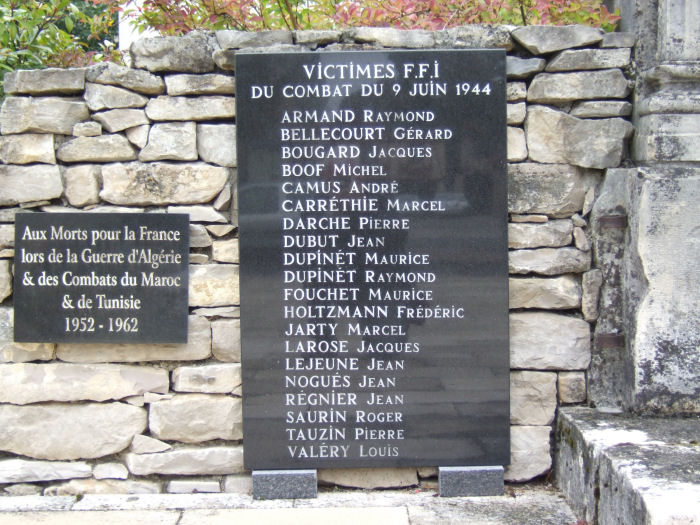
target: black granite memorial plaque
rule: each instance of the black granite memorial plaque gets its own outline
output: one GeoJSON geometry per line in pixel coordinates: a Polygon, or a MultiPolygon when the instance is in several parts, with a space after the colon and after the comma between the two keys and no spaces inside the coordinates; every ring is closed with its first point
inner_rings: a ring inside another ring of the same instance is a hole
{"type": "Polygon", "coordinates": [[[396,51],[284,54],[237,54],[236,59],[244,417],[244,452],[247,469],[402,466],[501,465],[509,463],[509,401],[505,53],[500,50],[458,51],[396,51]]]}
{"type": "Polygon", "coordinates": [[[189,216],[181,214],[22,213],[16,215],[15,232],[14,315],[14,340],[20,342],[118,342],[129,343],[152,342],[174,343],[187,341],[189,228],[189,216]]]}

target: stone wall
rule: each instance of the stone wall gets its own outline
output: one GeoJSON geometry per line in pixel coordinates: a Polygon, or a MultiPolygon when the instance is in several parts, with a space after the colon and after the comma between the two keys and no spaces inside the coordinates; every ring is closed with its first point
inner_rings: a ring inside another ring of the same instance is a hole
{"type": "MultiPolygon", "coordinates": [[[[628,34],[607,34],[585,27],[492,27],[470,26],[434,32],[360,28],[344,32],[326,31],[245,33],[231,31],[139,40],[131,48],[132,69],[107,63],[86,69],[22,71],[7,75],[0,119],[0,443],[0,486],[6,494],[51,494],[248,491],[251,481],[242,464],[241,386],[236,205],[235,106],[233,55],[244,47],[266,52],[378,49],[503,48],[507,50],[510,305],[511,311],[511,464],[506,470],[506,480],[525,481],[548,472],[551,465],[551,430],[558,405],[586,402],[592,331],[598,316],[598,295],[604,276],[592,263],[588,218],[607,169],[621,166],[632,131],[629,70],[632,40],[628,34]],[[21,344],[12,341],[12,262],[15,213],[42,212],[190,213],[191,228],[189,342],[181,345],[21,344]]],[[[409,486],[436,475],[436,468],[319,471],[322,482],[359,487],[409,486]]]]}

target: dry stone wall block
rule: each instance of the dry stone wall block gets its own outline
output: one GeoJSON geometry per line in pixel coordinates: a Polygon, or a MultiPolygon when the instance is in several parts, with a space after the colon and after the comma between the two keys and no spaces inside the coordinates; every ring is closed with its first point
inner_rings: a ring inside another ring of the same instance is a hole
{"type": "Polygon", "coordinates": [[[222,214],[217,211],[211,206],[191,205],[193,206],[168,206],[167,211],[169,213],[177,213],[188,214],[190,222],[225,223],[226,219],[222,214]]]}
{"type": "Polygon", "coordinates": [[[547,64],[546,72],[581,70],[589,70],[613,68],[624,68],[630,65],[631,59],[631,51],[628,47],[618,49],[593,49],[567,50],[563,51],[556,56],[547,64]]]}
{"type": "Polygon", "coordinates": [[[121,480],[96,480],[78,479],[61,484],[48,487],[44,490],[44,496],[76,496],[86,494],[156,494],[161,492],[159,483],[147,481],[121,480]]]}
{"type": "Polygon", "coordinates": [[[231,119],[235,117],[235,98],[223,96],[178,97],[166,96],[160,96],[149,101],[146,107],[146,114],[153,121],[196,121],[220,119],[231,119]]]}
{"type": "Polygon", "coordinates": [[[218,361],[240,363],[241,356],[240,319],[219,319],[212,322],[212,349],[213,355],[218,361]]]}
{"type": "Polygon", "coordinates": [[[12,275],[10,269],[10,260],[0,260],[0,302],[4,301],[8,297],[12,294],[12,275]]]}
{"type": "Polygon", "coordinates": [[[190,266],[190,277],[189,302],[190,306],[213,306],[236,305],[240,304],[239,275],[238,265],[222,264],[207,264],[207,265],[190,266]]]}
{"type": "Polygon", "coordinates": [[[99,202],[100,181],[101,167],[92,164],[67,167],[64,173],[65,187],[65,196],[70,204],[75,207],[81,207],[99,202]]]}
{"type": "Polygon", "coordinates": [[[82,68],[68,69],[49,68],[37,70],[19,70],[7,73],[3,80],[3,89],[6,95],[16,94],[43,95],[59,94],[63,95],[78,94],[82,93],[85,85],[85,73],[82,68]]]}
{"type": "Polygon", "coordinates": [[[76,137],[62,144],[57,151],[57,155],[58,159],[67,163],[86,162],[109,162],[135,160],[137,155],[135,150],[126,137],[118,134],[112,134],[92,137],[76,137]]]}
{"type": "Polygon", "coordinates": [[[151,126],[147,145],[141,151],[138,156],[140,161],[144,162],[162,160],[171,160],[190,161],[197,160],[198,156],[196,142],[196,124],[193,122],[171,122],[167,123],[157,123],[151,126]]]}
{"type": "Polygon", "coordinates": [[[91,121],[86,122],[81,122],[74,125],[72,134],[77,137],[82,136],[88,137],[89,136],[97,136],[102,134],[102,126],[99,122],[91,121]]]}
{"type": "Polygon", "coordinates": [[[553,372],[519,371],[515,371],[510,373],[510,421],[512,425],[549,425],[553,422],[557,403],[557,374],[553,372]]]}
{"type": "Polygon", "coordinates": [[[119,87],[99,84],[87,83],[85,89],[84,98],[88,106],[91,111],[99,111],[104,109],[127,108],[140,108],[145,106],[148,100],[147,97],[119,87]]]}
{"type": "Polygon", "coordinates": [[[101,401],[123,398],[148,392],[167,393],[169,386],[168,371],[155,368],[112,364],[82,364],[60,363],[36,364],[32,363],[0,364],[0,402],[22,405],[32,403],[48,401],[58,401],[67,402],[84,400],[101,401]]]}
{"type": "Polygon", "coordinates": [[[129,450],[136,454],[146,454],[162,452],[172,449],[171,445],[151,437],[139,434],[139,435],[134,436],[129,450]]]}
{"type": "Polygon", "coordinates": [[[96,479],[127,479],[128,475],[128,471],[124,465],[120,463],[102,463],[95,466],[93,470],[93,477],[96,479]]]}
{"type": "Polygon", "coordinates": [[[212,256],[213,260],[223,263],[239,263],[239,246],[238,239],[228,239],[230,240],[213,241],[212,256]]]}
{"type": "Polygon", "coordinates": [[[211,334],[210,323],[206,318],[196,315],[190,315],[188,323],[188,342],[179,344],[114,344],[104,343],[100,344],[86,343],[81,344],[67,343],[59,344],[56,353],[57,357],[63,361],[90,363],[117,362],[170,361],[186,361],[207,359],[211,354],[211,334]]]}
{"type": "Polygon", "coordinates": [[[523,123],[525,119],[526,115],[526,104],[523,102],[516,103],[511,103],[507,104],[507,125],[518,125],[523,123]]]}
{"type": "Polygon", "coordinates": [[[393,488],[414,486],[418,484],[417,472],[415,468],[372,468],[370,469],[322,469],[318,470],[318,479],[319,483],[366,489],[393,488]]]}
{"type": "Polygon", "coordinates": [[[507,128],[507,160],[510,162],[518,162],[527,159],[528,153],[526,143],[525,135],[522,129],[509,126],[507,128]]]}
{"type": "Polygon", "coordinates": [[[550,450],[550,436],[551,428],[547,426],[510,426],[511,440],[511,464],[505,467],[504,480],[512,482],[525,482],[550,470],[552,464],[550,450]]]}
{"type": "MultiPolygon", "coordinates": [[[[13,362],[42,361],[52,360],[54,353],[55,345],[51,343],[20,343],[14,342],[13,329],[13,311],[11,307],[0,307],[0,363],[13,362]]],[[[2,268],[4,263],[0,261],[0,289],[2,286],[2,268]]],[[[7,267],[9,273],[9,261],[7,261],[7,267]]]]}
{"type": "Polygon", "coordinates": [[[228,168],[212,166],[202,163],[173,164],[156,162],[147,164],[134,162],[125,164],[119,163],[105,165],[102,169],[103,189],[100,194],[101,198],[113,204],[130,205],[151,205],[188,204],[208,202],[217,196],[229,178],[228,168]]]}
{"type": "Polygon", "coordinates": [[[236,388],[241,387],[241,366],[237,363],[231,363],[229,364],[217,364],[201,366],[189,366],[176,368],[172,373],[173,390],[181,392],[217,393],[224,394],[232,393],[236,388]]]}
{"type": "Polygon", "coordinates": [[[0,206],[12,206],[23,203],[49,200],[60,197],[63,192],[63,183],[58,166],[50,165],[17,166],[11,165],[0,165],[0,206]]]}
{"type": "Polygon", "coordinates": [[[212,94],[233,95],[235,92],[235,82],[234,77],[227,75],[215,74],[197,75],[181,74],[179,75],[170,75],[165,77],[165,82],[167,89],[167,94],[171,96],[188,95],[203,95],[212,94]]]}
{"type": "Polygon", "coordinates": [[[630,91],[630,84],[620,69],[610,69],[608,70],[568,73],[540,73],[533,80],[528,90],[527,100],[532,103],[554,104],[561,103],[567,103],[577,100],[587,100],[601,98],[626,98],[630,91]]]}
{"type": "Polygon", "coordinates": [[[508,82],[506,88],[506,96],[508,102],[514,102],[525,101],[527,94],[527,87],[525,82],[508,82]]]}
{"type": "Polygon", "coordinates": [[[603,272],[599,269],[594,269],[587,272],[583,275],[582,284],[583,291],[582,300],[582,313],[586,321],[595,321],[598,317],[599,311],[598,304],[600,293],[600,289],[603,283],[603,272]]]}
{"type": "Polygon", "coordinates": [[[237,440],[242,439],[242,422],[241,399],[228,396],[199,394],[182,394],[176,395],[171,399],[152,403],[149,410],[149,428],[154,437],[164,440],[173,440],[188,443],[197,443],[214,439],[237,440]]]}
{"type": "Polygon", "coordinates": [[[339,42],[342,35],[342,31],[330,30],[302,30],[294,32],[294,41],[297,45],[326,44],[337,42],[339,42]]]}
{"type": "Polygon", "coordinates": [[[517,28],[511,32],[513,38],[533,54],[545,54],[569,48],[577,47],[599,43],[603,38],[603,31],[597,28],[588,27],[579,25],[561,26],[540,26],[534,25],[517,28]]]}
{"type": "Polygon", "coordinates": [[[94,114],[93,118],[99,122],[109,132],[114,133],[139,126],[150,123],[143,109],[114,109],[94,114]]]}
{"type": "Polygon", "coordinates": [[[251,48],[256,48],[272,46],[293,44],[292,32],[281,30],[270,30],[257,32],[253,32],[232,30],[222,30],[215,33],[218,44],[222,50],[230,49],[251,48]]]}
{"type": "Polygon", "coordinates": [[[483,24],[473,24],[435,32],[436,45],[440,46],[460,48],[502,48],[506,50],[511,50],[514,46],[510,30],[507,26],[498,26],[483,24]]]}
{"type": "Polygon", "coordinates": [[[232,167],[237,167],[236,138],[236,126],[233,124],[197,124],[197,149],[200,157],[203,161],[221,166],[232,167]]]}
{"type": "Polygon", "coordinates": [[[10,135],[0,136],[0,162],[7,164],[26,164],[35,163],[56,164],[56,160],[54,146],[54,136],[51,134],[24,134],[20,135],[10,135]]]}
{"type": "Polygon", "coordinates": [[[584,167],[601,169],[618,166],[622,158],[625,141],[632,133],[634,128],[629,122],[619,118],[609,119],[583,120],[544,106],[529,106],[525,126],[529,155],[532,160],[544,163],[568,163],[584,167]]]}
{"type": "Polygon", "coordinates": [[[394,48],[426,48],[433,47],[435,43],[435,39],[431,31],[417,30],[402,30],[393,28],[373,27],[357,27],[349,30],[347,34],[350,38],[360,43],[368,43],[377,44],[383,47],[394,48]]]}
{"type": "Polygon", "coordinates": [[[182,448],[175,450],[152,454],[137,454],[129,453],[124,456],[127,467],[132,474],[142,476],[153,474],[174,475],[180,475],[239,474],[244,472],[243,463],[243,446],[215,446],[214,447],[182,448]]]}
{"type": "Polygon", "coordinates": [[[98,84],[116,85],[132,91],[148,95],[157,95],[163,93],[165,89],[163,79],[146,71],[140,70],[118,65],[113,62],[102,62],[86,69],[85,76],[87,81],[98,84]]]}
{"type": "Polygon", "coordinates": [[[542,59],[532,58],[526,59],[513,56],[506,56],[506,70],[507,78],[512,79],[520,79],[529,77],[543,70],[546,64],[546,60],[542,59]]]}
{"type": "Polygon", "coordinates": [[[555,275],[571,273],[582,273],[590,269],[591,263],[591,257],[590,252],[584,252],[572,247],[562,248],[543,248],[531,250],[518,250],[509,252],[509,273],[514,274],[523,274],[534,273],[544,275],[555,275]]]}
{"type": "Polygon", "coordinates": [[[128,139],[131,143],[139,148],[143,148],[147,144],[149,131],[150,131],[150,125],[145,124],[134,127],[125,129],[125,132],[128,139]]]}
{"type": "Polygon", "coordinates": [[[0,110],[0,128],[3,135],[18,133],[30,132],[41,133],[53,133],[67,135],[71,135],[74,124],[90,119],[88,107],[83,100],[54,97],[43,97],[39,98],[10,96],[6,98],[0,110]]]}
{"type": "Polygon", "coordinates": [[[508,226],[508,246],[515,249],[548,247],[560,247],[570,244],[572,240],[573,225],[570,220],[563,219],[548,221],[542,224],[532,223],[510,223],[508,226]]]}
{"type": "Polygon", "coordinates": [[[140,38],[131,45],[130,51],[133,64],[135,68],[156,72],[208,73],[214,70],[215,66],[212,56],[218,45],[212,34],[201,32],[193,32],[181,37],[168,37],[140,38]]]}
{"type": "Polygon", "coordinates": [[[551,309],[555,310],[562,309],[572,309],[580,307],[582,294],[580,282],[576,277],[569,275],[552,278],[509,278],[509,308],[514,309],[528,308],[551,309]]]}
{"type": "Polygon", "coordinates": [[[190,242],[190,248],[203,248],[208,247],[212,245],[212,240],[208,232],[204,226],[200,224],[190,224],[189,228],[190,242]]]}
{"type": "Polygon", "coordinates": [[[559,314],[544,312],[523,312],[510,314],[510,357],[512,369],[567,370],[583,370],[587,368],[591,359],[590,342],[591,336],[589,324],[584,320],[559,314]]]}
{"type": "Polygon", "coordinates": [[[572,116],[580,118],[606,118],[630,116],[632,113],[632,104],[625,101],[603,100],[597,101],[586,101],[576,102],[569,113],[572,116]]]}
{"type": "Polygon", "coordinates": [[[61,462],[39,461],[20,459],[6,459],[0,461],[0,483],[17,483],[56,480],[76,478],[86,478],[92,476],[92,469],[90,465],[84,462],[61,462]]]}
{"type": "Polygon", "coordinates": [[[37,459],[66,460],[97,458],[120,452],[129,446],[135,435],[140,433],[146,428],[147,416],[144,409],[121,403],[110,403],[106,404],[94,403],[79,405],[49,403],[47,404],[20,406],[10,405],[0,405],[0,449],[6,451],[37,459]]]}
{"type": "Polygon", "coordinates": [[[586,380],[584,372],[559,372],[557,381],[558,395],[560,402],[565,403],[581,403],[586,401],[586,380]]]}

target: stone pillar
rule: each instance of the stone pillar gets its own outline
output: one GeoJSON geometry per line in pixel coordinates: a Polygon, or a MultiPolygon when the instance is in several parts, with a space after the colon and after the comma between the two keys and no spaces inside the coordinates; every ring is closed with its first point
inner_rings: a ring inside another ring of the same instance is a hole
{"type": "Polygon", "coordinates": [[[593,216],[598,261],[608,277],[603,288],[601,321],[596,330],[594,357],[591,369],[591,400],[597,407],[620,408],[641,412],[700,413],[700,287],[700,132],[700,3],[696,0],[616,0],[623,15],[623,29],[636,34],[635,64],[637,71],[634,117],[636,129],[631,155],[637,169],[615,170],[604,185],[593,216]],[[613,248],[615,235],[624,243],[624,249],[613,248]],[[620,235],[609,230],[626,226],[626,232],[620,235]]]}

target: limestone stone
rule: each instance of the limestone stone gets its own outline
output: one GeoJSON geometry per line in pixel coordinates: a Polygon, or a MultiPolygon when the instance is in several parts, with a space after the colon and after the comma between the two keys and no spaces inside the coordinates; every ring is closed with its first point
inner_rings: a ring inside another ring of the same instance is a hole
{"type": "Polygon", "coordinates": [[[242,438],[242,416],[241,399],[228,396],[195,393],[175,395],[172,399],[150,404],[149,413],[149,428],[154,437],[164,440],[173,440],[188,443],[197,443],[215,439],[238,440],[242,438]]]}
{"type": "Polygon", "coordinates": [[[26,166],[0,165],[0,206],[13,206],[17,204],[54,199],[60,197],[63,192],[63,184],[59,168],[54,165],[38,165],[26,166]]]}
{"type": "Polygon", "coordinates": [[[139,435],[134,436],[129,450],[133,453],[138,454],[148,454],[162,452],[172,449],[172,446],[166,443],[151,437],[139,434],[139,435]]]}
{"type": "Polygon", "coordinates": [[[545,70],[548,72],[582,70],[590,70],[612,68],[624,68],[630,65],[631,57],[631,50],[628,48],[620,48],[618,49],[591,49],[569,50],[563,51],[550,60],[545,70]]]}
{"type": "Polygon", "coordinates": [[[216,237],[221,237],[226,235],[232,232],[236,228],[232,225],[228,224],[223,225],[219,224],[215,224],[213,225],[207,225],[205,226],[208,232],[216,237]]]}
{"type": "Polygon", "coordinates": [[[584,231],[581,227],[575,227],[573,231],[573,235],[575,243],[575,247],[579,250],[584,251],[589,251],[591,247],[589,242],[584,231]]]}
{"type": "Polygon", "coordinates": [[[558,219],[539,224],[533,223],[517,223],[508,225],[508,247],[512,249],[517,249],[547,247],[560,247],[570,244],[572,240],[573,223],[567,219],[558,219]]]}
{"type": "Polygon", "coordinates": [[[625,32],[614,32],[612,33],[605,33],[602,41],[599,47],[606,48],[612,48],[617,47],[621,48],[628,47],[633,47],[636,39],[634,34],[625,32]]]}
{"type": "Polygon", "coordinates": [[[556,309],[571,309],[581,307],[581,286],[576,278],[570,275],[551,278],[509,278],[509,305],[510,309],[532,308],[558,310],[556,309]]]}
{"type": "Polygon", "coordinates": [[[0,450],[38,459],[61,460],[70,460],[101,457],[117,453],[128,447],[135,435],[140,433],[146,428],[147,416],[144,409],[121,403],[93,403],[77,405],[53,403],[19,406],[5,404],[0,406],[0,450]]]}
{"type": "Polygon", "coordinates": [[[172,373],[173,390],[180,392],[214,393],[227,394],[232,392],[241,385],[241,368],[239,363],[228,363],[226,364],[216,364],[201,366],[188,366],[175,368],[172,373]]]}
{"type": "Polygon", "coordinates": [[[669,161],[678,162],[696,162],[700,160],[700,120],[700,114],[650,114],[639,118],[633,145],[634,158],[640,161],[655,162],[669,161]]]}
{"type": "Polygon", "coordinates": [[[599,29],[580,25],[554,26],[533,25],[516,28],[511,34],[514,39],[535,55],[544,54],[565,49],[599,43],[603,37],[603,31],[599,29]]]}
{"type": "Polygon", "coordinates": [[[505,467],[504,480],[512,482],[523,482],[545,473],[551,468],[550,437],[551,428],[547,426],[514,426],[510,426],[511,446],[511,454],[510,465],[505,467]]]}
{"type": "Polygon", "coordinates": [[[150,100],[146,107],[146,114],[151,120],[160,121],[197,121],[219,119],[231,119],[235,117],[235,97],[216,95],[214,96],[184,97],[160,96],[150,100]]]}
{"type": "Polygon", "coordinates": [[[0,303],[12,294],[12,275],[10,269],[10,260],[0,260],[0,303]]]}
{"type": "Polygon", "coordinates": [[[39,98],[10,96],[5,98],[0,111],[0,128],[4,135],[8,134],[29,132],[42,133],[54,133],[66,135],[71,135],[74,124],[90,119],[88,107],[83,100],[55,97],[43,97],[39,98]]]}
{"type": "Polygon", "coordinates": [[[584,170],[571,165],[546,165],[534,163],[520,163],[508,165],[508,198],[509,212],[519,214],[546,214],[552,217],[566,217],[575,212],[581,211],[584,198],[590,182],[584,170]]]}
{"type": "Polygon", "coordinates": [[[292,32],[280,30],[270,30],[257,32],[253,32],[232,30],[222,30],[215,33],[219,45],[221,49],[257,48],[277,45],[292,44],[293,42],[292,32]]]}
{"type": "Polygon", "coordinates": [[[0,162],[8,164],[21,164],[38,163],[55,164],[56,162],[54,147],[54,136],[51,134],[23,134],[19,135],[10,135],[0,136],[0,162]]]}
{"type": "Polygon", "coordinates": [[[506,73],[508,79],[518,79],[527,78],[543,70],[547,62],[545,59],[532,58],[526,59],[513,56],[506,56],[506,73]]]}
{"type": "Polygon", "coordinates": [[[337,42],[339,42],[342,35],[342,31],[332,30],[303,30],[294,32],[294,40],[297,45],[322,44],[327,44],[337,42]]]}
{"type": "Polygon", "coordinates": [[[512,49],[513,43],[509,27],[502,25],[470,24],[451,28],[445,31],[439,31],[435,32],[436,45],[448,47],[463,48],[502,48],[508,50],[512,49]]]}
{"type": "Polygon", "coordinates": [[[507,158],[508,162],[518,162],[527,159],[528,154],[525,135],[524,131],[522,129],[509,126],[507,128],[507,158]]]}
{"type": "Polygon", "coordinates": [[[574,226],[582,227],[586,227],[588,225],[587,221],[580,216],[580,215],[576,213],[576,214],[572,215],[571,219],[574,226]]]}
{"type": "Polygon", "coordinates": [[[190,270],[189,291],[189,306],[213,306],[236,305],[240,304],[239,285],[239,270],[238,265],[224,264],[209,264],[205,265],[192,266],[190,270]]]}
{"type": "Polygon", "coordinates": [[[526,115],[526,105],[523,101],[519,103],[507,104],[507,125],[516,125],[521,124],[524,122],[526,115]]]}
{"type": "Polygon", "coordinates": [[[586,380],[584,372],[558,372],[557,382],[558,398],[561,403],[582,403],[586,401],[586,380]]]}
{"type": "Polygon", "coordinates": [[[528,250],[518,250],[509,252],[509,273],[514,274],[520,274],[535,273],[543,275],[554,275],[570,273],[582,273],[590,269],[591,263],[590,253],[581,251],[572,247],[562,248],[544,248],[528,250]]]}
{"type": "Polygon", "coordinates": [[[116,134],[110,134],[93,137],[78,137],[68,140],[60,146],[57,151],[57,155],[58,159],[64,162],[105,162],[126,161],[136,159],[136,152],[131,144],[126,137],[116,134]]]}
{"type": "Polygon", "coordinates": [[[605,118],[631,116],[632,112],[632,104],[625,101],[599,100],[597,101],[583,101],[575,103],[570,112],[570,115],[581,118],[605,118]]]}
{"type": "Polygon", "coordinates": [[[347,32],[348,36],[356,42],[377,44],[384,47],[417,48],[428,48],[434,46],[435,40],[432,32],[423,30],[411,30],[411,31],[385,27],[358,27],[351,29],[347,32]]]}
{"type": "Polygon", "coordinates": [[[9,248],[14,247],[14,233],[15,229],[13,224],[0,224],[0,247],[7,247],[9,248]]]}
{"type": "Polygon", "coordinates": [[[70,481],[62,484],[47,487],[44,491],[44,496],[74,496],[86,494],[155,494],[160,493],[160,487],[158,483],[150,481],[118,480],[102,480],[81,479],[70,481]]]}
{"type": "Polygon", "coordinates": [[[190,224],[189,228],[190,240],[190,248],[203,248],[208,247],[212,245],[212,240],[209,235],[206,229],[203,225],[199,224],[190,224]]]}
{"type": "Polygon", "coordinates": [[[170,75],[165,77],[165,82],[167,90],[167,94],[171,96],[186,95],[203,95],[212,94],[233,95],[235,92],[235,84],[234,77],[228,75],[216,74],[194,75],[180,74],[178,75],[170,75]]]}
{"type": "Polygon", "coordinates": [[[548,222],[549,218],[545,215],[541,214],[526,214],[522,215],[516,214],[511,214],[510,219],[512,223],[535,223],[540,224],[548,222]]]}
{"type": "Polygon", "coordinates": [[[162,160],[171,160],[190,161],[197,160],[198,156],[196,142],[196,124],[193,122],[168,122],[166,123],[157,123],[152,126],[149,133],[148,143],[141,151],[138,156],[139,160],[143,162],[162,160]]]}
{"type": "Polygon", "coordinates": [[[506,96],[508,102],[514,102],[525,101],[527,94],[527,87],[525,82],[508,82],[506,88],[506,96]]]}
{"type": "Polygon", "coordinates": [[[530,159],[544,163],[568,163],[584,167],[601,169],[618,166],[621,162],[626,139],[632,134],[634,128],[628,121],[618,118],[589,120],[573,117],[564,112],[543,106],[532,105],[528,108],[525,128],[530,159]]]}
{"type": "Polygon", "coordinates": [[[590,326],[585,320],[548,312],[524,312],[510,314],[511,369],[567,370],[582,370],[587,368],[590,361],[590,326]]]}
{"type": "Polygon", "coordinates": [[[84,462],[61,462],[39,461],[20,459],[15,458],[0,460],[0,483],[15,483],[56,480],[76,478],[85,478],[90,477],[92,473],[92,469],[90,465],[84,462]]]}
{"type": "Polygon", "coordinates": [[[123,399],[121,400],[123,401],[134,406],[141,407],[145,405],[143,394],[139,396],[130,396],[123,399]]]}
{"type": "Polygon", "coordinates": [[[133,128],[138,126],[147,125],[149,121],[143,109],[114,109],[93,114],[94,119],[101,123],[104,128],[111,133],[115,133],[129,128],[133,128]]]}
{"type": "Polygon", "coordinates": [[[587,215],[591,212],[594,204],[595,198],[595,187],[589,187],[584,197],[584,201],[581,212],[581,215],[585,217],[587,215]]]}
{"type": "MultiPolygon", "coordinates": [[[[0,363],[11,362],[44,361],[53,359],[55,345],[51,343],[19,343],[13,341],[13,311],[11,307],[0,307],[0,363]]],[[[0,281],[2,281],[2,268],[6,262],[9,272],[9,261],[4,262],[0,261],[0,281]]],[[[3,287],[0,282],[0,289],[3,287]]],[[[0,298],[2,294],[0,291],[0,298]]]]}
{"type": "Polygon", "coordinates": [[[241,359],[240,319],[219,319],[212,321],[212,354],[218,361],[239,363],[241,359]]]}
{"type": "Polygon", "coordinates": [[[527,95],[527,100],[532,103],[554,104],[570,102],[576,100],[586,100],[602,98],[626,98],[630,91],[629,83],[620,69],[609,69],[607,70],[566,73],[539,73],[531,82],[527,95]]]}
{"type": "Polygon", "coordinates": [[[231,203],[232,194],[231,191],[231,184],[226,184],[220,193],[215,200],[213,204],[215,209],[220,211],[228,208],[231,203]]]}
{"type": "Polygon", "coordinates": [[[97,136],[102,134],[102,126],[99,122],[91,121],[85,122],[79,122],[73,126],[72,135],[77,137],[80,136],[97,136]]]}
{"type": "Polygon", "coordinates": [[[93,472],[93,477],[98,480],[105,479],[127,479],[128,475],[128,471],[124,465],[120,463],[104,463],[95,465],[93,472]]]}
{"type": "Polygon", "coordinates": [[[190,222],[197,222],[222,223],[226,222],[226,218],[211,206],[194,205],[190,206],[168,206],[167,211],[168,213],[183,214],[188,214],[190,222]]]}
{"type": "Polygon", "coordinates": [[[193,314],[200,315],[210,318],[240,319],[240,307],[236,306],[224,306],[226,307],[204,308],[198,308],[192,311],[193,314]]]}
{"type": "Polygon", "coordinates": [[[125,133],[129,141],[133,144],[139,148],[143,148],[147,143],[150,129],[150,125],[142,125],[126,129],[125,133]]]}
{"type": "Polygon", "coordinates": [[[97,165],[86,164],[67,167],[64,172],[65,190],[65,195],[68,201],[72,206],[80,208],[90,204],[97,204],[99,201],[100,181],[101,168],[97,165]]]}
{"type": "Polygon", "coordinates": [[[82,364],[60,363],[38,364],[30,363],[0,364],[0,402],[11,403],[19,405],[47,401],[61,401],[65,402],[85,400],[102,401],[122,398],[133,395],[139,395],[149,391],[164,393],[168,392],[169,384],[167,371],[150,367],[133,366],[110,364],[82,364]]]}
{"type": "Polygon", "coordinates": [[[209,256],[205,253],[193,253],[191,252],[188,259],[190,264],[205,264],[209,262],[210,262],[210,260],[209,256]]]}
{"type": "Polygon", "coordinates": [[[221,487],[219,481],[215,480],[179,479],[181,480],[173,480],[168,482],[166,492],[170,493],[179,494],[212,493],[221,493],[221,487]]]}
{"type": "Polygon", "coordinates": [[[417,472],[415,468],[388,468],[383,468],[359,469],[358,468],[346,469],[318,469],[318,479],[319,483],[366,489],[390,488],[414,486],[418,484],[417,472]]]}
{"type": "Polygon", "coordinates": [[[41,495],[43,490],[42,487],[37,485],[20,483],[20,484],[9,485],[4,488],[4,492],[12,496],[30,496],[41,495]]]}
{"type": "Polygon", "coordinates": [[[105,109],[124,108],[140,108],[145,106],[148,101],[147,97],[119,87],[92,83],[87,83],[85,87],[85,92],[84,97],[90,111],[97,111],[105,109]]]}
{"type": "Polygon", "coordinates": [[[236,142],[236,128],[235,124],[197,124],[197,148],[200,158],[204,161],[221,166],[232,167],[237,167],[236,142]]]}
{"type": "Polygon", "coordinates": [[[88,82],[100,84],[115,85],[140,93],[148,95],[157,95],[164,92],[164,82],[160,77],[143,70],[121,66],[113,62],[102,62],[86,69],[85,77],[88,82]]]}
{"type": "Polygon", "coordinates": [[[146,164],[134,162],[109,164],[102,167],[103,188],[99,196],[104,200],[113,204],[134,205],[157,205],[202,203],[210,201],[219,193],[229,178],[228,168],[212,166],[202,163],[171,164],[158,162],[146,164]]]}
{"type": "Polygon", "coordinates": [[[249,475],[232,475],[224,477],[224,493],[252,494],[252,477],[249,475]]]}
{"type": "Polygon", "coordinates": [[[6,94],[44,95],[57,94],[65,95],[82,93],[85,83],[85,74],[83,69],[68,69],[49,68],[37,70],[18,70],[7,73],[3,80],[3,89],[6,94]]]}
{"type": "Polygon", "coordinates": [[[140,69],[146,69],[151,72],[207,73],[215,70],[215,64],[212,58],[212,54],[218,46],[213,35],[201,32],[191,32],[184,36],[176,37],[166,37],[140,38],[133,43],[130,49],[133,67],[140,69]]]}
{"type": "Polygon", "coordinates": [[[230,239],[228,240],[213,241],[212,252],[212,257],[214,261],[225,263],[239,263],[239,248],[238,239],[230,239]]]}
{"type": "Polygon", "coordinates": [[[525,371],[513,371],[510,375],[510,419],[511,425],[549,425],[553,422],[557,403],[557,374],[553,372],[525,371]]]}
{"type": "Polygon", "coordinates": [[[171,394],[161,394],[149,392],[145,393],[143,397],[146,404],[154,403],[166,400],[172,399],[173,395],[171,394]]]}
{"type": "Polygon", "coordinates": [[[214,446],[197,448],[187,447],[155,454],[137,454],[129,453],[124,456],[127,467],[132,474],[141,476],[153,474],[178,475],[240,474],[244,471],[243,462],[243,446],[214,446]]]}
{"type": "Polygon", "coordinates": [[[582,283],[582,301],[581,305],[583,316],[586,321],[595,321],[598,317],[599,313],[598,304],[600,293],[600,289],[603,283],[603,272],[599,269],[593,269],[583,274],[582,283]]]}
{"type": "Polygon", "coordinates": [[[206,318],[196,315],[190,315],[188,326],[188,343],[174,344],[151,344],[69,343],[59,343],[56,354],[61,361],[91,363],[116,362],[167,361],[186,361],[207,359],[211,354],[211,334],[210,323],[206,318]]]}
{"type": "Polygon", "coordinates": [[[218,68],[224,71],[235,71],[235,58],[237,51],[230,49],[217,49],[213,54],[213,59],[215,63],[218,68]]]}

